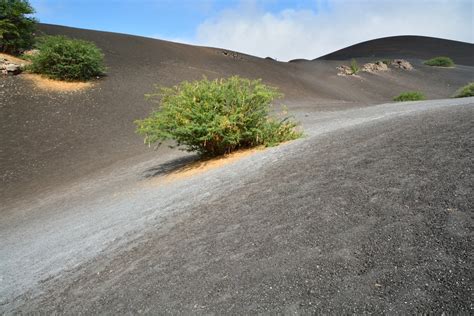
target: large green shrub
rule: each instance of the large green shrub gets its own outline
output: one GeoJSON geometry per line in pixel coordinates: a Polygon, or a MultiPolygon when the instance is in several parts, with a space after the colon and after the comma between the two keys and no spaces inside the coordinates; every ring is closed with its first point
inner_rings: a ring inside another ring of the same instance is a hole
{"type": "Polygon", "coordinates": [[[27,0],[0,0],[0,51],[13,54],[17,54],[24,50],[31,48],[34,42],[34,33],[36,22],[34,18],[26,16],[35,12],[27,0]]]}
{"type": "Polygon", "coordinates": [[[261,145],[270,146],[300,137],[301,133],[295,130],[296,123],[289,119],[278,120],[269,116],[270,107],[273,100],[281,96],[276,89],[265,85],[259,80],[249,80],[235,76],[230,78],[210,81],[206,79],[192,82],[184,82],[172,88],[162,88],[147,97],[160,103],[160,107],[147,118],[136,121],[138,133],[145,136],[145,143],[150,144],[156,143],[160,144],[166,140],[174,140],[178,146],[183,146],[188,151],[195,151],[205,156],[214,156],[228,153],[240,148],[246,148],[261,145]]]}
{"type": "Polygon", "coordinates": [[[448,57],[440,56],[441,57],[436,57],[431,59],[424,62],[424,64],[429,66],[448,67],[453,67],[454,65],[454,63],[452,59],[448,57]]]}
{"type": "Polygon", "coordinates": [[[415,91],[407,91],[409,92],[404,92],[399,95],[392,100],[396,101],[400,101],[398,102],[407,101],[412,101],[425,100],[425,97],[423,93],[415,91]]]}
{"type": "Polygon", "coordinates": [[[86,80],[103,74],[105,70],[103,62],[103,55],[100,49],[92,42],[69,38],[64,36],[46,36],[38,39],[38,43],[39,53],[31,56],[32,63],[29,69],[33,72],[43,74],[51,78],[69,81],[86,80]]]}
{"type": "Polygon", "coordinates": [[[455,98],[470,97],[474,96],[474,82],[472,82],[459,89],[454,96],[455,98]]]}

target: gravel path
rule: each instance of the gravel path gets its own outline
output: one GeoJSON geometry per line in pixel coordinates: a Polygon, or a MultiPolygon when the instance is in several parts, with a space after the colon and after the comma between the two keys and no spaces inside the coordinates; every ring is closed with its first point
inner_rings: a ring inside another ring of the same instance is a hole
{"type": "Polygon", "coordinates": [[[68,188],[0,209],[0,278],[0,311],[113,312],[193,312],[212,313],[283,312],[374,312],[469,311],[472,279],[471,241],[472,237],[472,167],[474,99],[467,98],[381,105],[352,110],[311,115],[301,112],[296,116],[304,122],[306,138],[254,154],[224,167],[211,170],[193,177],[168,183],[157,177],[145,177],[155,168],[175,156],[170,155],[138,163],[130,161],[119,168],[113,168],[68,188]]]}

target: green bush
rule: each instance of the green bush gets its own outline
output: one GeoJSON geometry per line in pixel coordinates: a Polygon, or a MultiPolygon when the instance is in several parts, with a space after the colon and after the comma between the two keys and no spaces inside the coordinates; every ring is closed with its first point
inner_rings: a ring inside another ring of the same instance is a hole
{"type": "Polygon", "coordinates": [[[457,98],[467,97],[471,97],[474,96],[474,82],[472,82],[459,89],[456,93],[454,97],[457,98]]]}
{"type": "Polygon", "coordinates": [[[440,56],[441,57],[436,57],[431,59],[424,62],[424,64],[429,66],[448,67],[453,67],[454,65],[454,63],[452,59],[448,57],[440,56]]]}
{"type": "Polygon", "coordinates": [[[356,60],[352,58],[350,66],[352,73],[353,74],[355,75],[356,74],[359,72],[360,68],[356,60]]]}
{"type": "Polygon", "coordinates": [[[38,39],[38,43],[39,53],[30,57],[32,62],[29,70],[36,73],[43,74],[51,78],[69,81],[86,80],[103,74],[105,70],[103,63],[103,55],[100,49],[94,43],[81,40],[73,39],[63,36],[46,36],[38,39]]]}
{"type": "Polygon", "coordinates": [[[145,137],[145,143],[149,145],[155,143],[159,145],[166,140],[173,140],[187,151],[195,151],[204,156],[214,156],[224,154],[242,148],[248,148],[260,145],[272,146],[282,142],[300,137],[301,133],[295,130],[297,124],[288,118],[280,120],[269,117],[270,106],[274,99],[282,96],[275,88],[264,85],[260,80],[250,80],[235,76],[230,78],[210,81],[206,79],[192,82],[184,82],[172,88],[161,88],[154,93],[147,96],[161,106],[147,118],[135,122],[138,127],[137,132],[145,137]]]}
{"type": "Polygon", "coordinates": [[[35,12],[27,0],[0,0],[0,51],[12,54],[17,54],[24,50],[31,48],[34,42],[34,34],[36,23],[36,19],[26,16],[35,12]]]}
{"type": "Polygon", "coordinates": [[[410,91],[408,92],[404,92],[399,95],[392,100],[396,101],[400,101],[398,102],[407,101],[414,101],[425,100],[425,95],[424,97],[423,93],[414,91],[410,91]]]}

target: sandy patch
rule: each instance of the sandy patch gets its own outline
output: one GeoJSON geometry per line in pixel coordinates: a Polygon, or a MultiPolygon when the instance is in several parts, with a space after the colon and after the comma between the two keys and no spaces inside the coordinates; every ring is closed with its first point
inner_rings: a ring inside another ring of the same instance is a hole
{"type": "Polygon", "coordinates": [[[51,91],[56,92],[74,92],[86,89],[91,87],[94,85],[90,82],[71,82],[55,80],[47,78],[37,74],[25,73],[20,75],[22,79],[23,78],[30,81],[37,87],[43,90],[51,91]]]}
{"type": "Polygon", "coordinates": [[[172,172],[162,177],[159,177],[153,180],[153,184],[163,184],[168,183],[182,179],[192,177],[196,175],[201,174],[213,169],[219,168],[232,163],[236,161],[249,156],[257,152],[265,149],[265,147],[261,146],[256,148],[246,149],[239,150],[229,154],[222,156],[208,159],[204,159],[192,162],[184,166],[179,168],[172,172]]]}
{"type": "Polygon", "coordinates": [[[168,182],[190,177],[207,171],[212,169],[216,169],[253,154],[264,149],[264,147],[260,147],[256,148],[239,150],[221,157],[216,157],[211,159],[195,161],[185,166],[178,169],[165,177],[165,181],[168,182]]]}
{"type": "Polygon", "coordinates": [[[19,65],[23,64],[26,65],[31,63],[30,61],[18,58],[14,56],[8,55],[10,54],[0,53],[0,58],[6,59],[8,61],[12,63],[19,64],[19,65]]]}

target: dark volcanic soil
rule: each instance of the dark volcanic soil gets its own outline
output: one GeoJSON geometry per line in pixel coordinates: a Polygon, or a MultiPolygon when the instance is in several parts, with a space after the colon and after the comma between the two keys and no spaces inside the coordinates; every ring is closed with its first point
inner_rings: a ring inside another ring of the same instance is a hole
{"type": "MultiPolygon", "coordinates": [[[[2,182],[0,197],[6,203],[41,193],[90,174],[120,161],[151,152],[143,144],[142,139],[135,134],[133,121],[147,115],[153,106],[144,100],[144,94],[152,91],[154,84],[169,86],[184,80],[200,79],[204,75],[210,78],[238,75],[253,78],[262,78],[265,82],[279,87],[285,94],[290,111],[300,116],[321,111],[331,111],[386,102],[405,90],[421,90],[430,98],[449,98],[457,88],[474,79],[472,67],[462,65],[452,69],[431,68],[423,65],[420,59],[410,59],[416,68],[414,72],[394,71],[377,74],[363,74],[358,78],[337,77],[335,68],[346,61],[331,61],[321,60],[297,63],[283,63],[240,54],[235,58],[221,49],[198,47],[127,35],[78,29],[42,24],[39,29],[46,34],[63,34],[95,42],[105,53],[108,76],[96,82],[92,89],[78,93],[63,94],[38,90],[20,76],[0,78],[0,141],[2,145],[0,175],[2,182]]],[[[444,41],[435,39],[420,39],[420,45],[416,46],[416,39],[408,42],[410,49],[425,52],[431,48],[426,41],[438,44],[444,41]]],[[[360,62],[375,61],[370,56],[381,48],[377,40],[363,45],[365,56],[360,62]]],[[[468,56],[473,45],[464,43],[461,50],[455,44],[453,50],[468,56]]],[[[394,38],[397,47],[401,45],[399,38],[394,38]]],[[[383,38],[384,45],[391,41],[383,38]]],[[[165,149],[157,154],[167,154],[165,149]]],[[[453,43],[446,41],[446,47],[453,43]]]]}
{"type": "Polygon", "coordinates": [[[250,313],[397,313],[402,314],[425,313],[467,313],[471,312],[472,278],[472,209],[473,205],[472,170],[474,108],[472,104],[425,111],[386,121],[376,121],[308,140],[276,161],[261,168],[256,174],[243,176],[242,182],[223,194],[211,194],[207,201],[192,206],[181,216],[176,217],[168,228],[153,231],[114,254],[103,256],[61,278],[46,283],[49,290],[38,298],[28,300],[16,310],[24,312],[34,311],[96,314],[155,313],[245,314],[250,313]]]}

